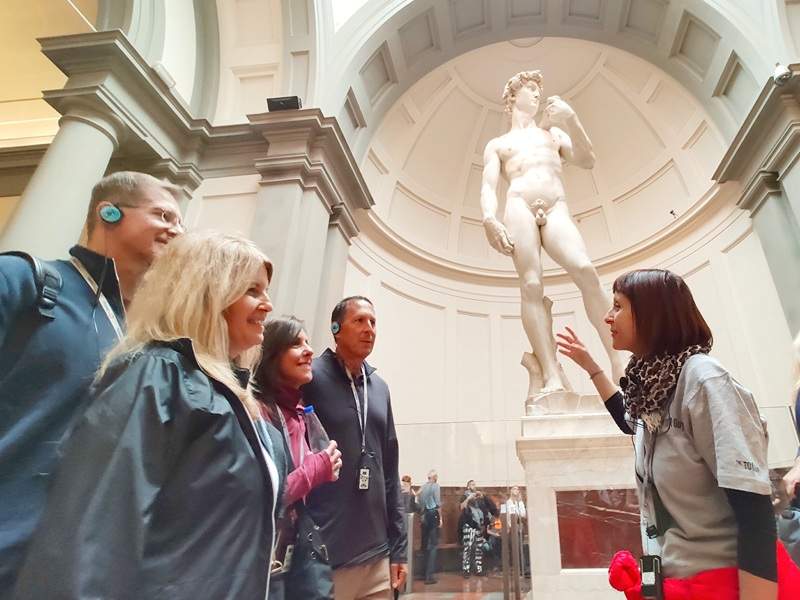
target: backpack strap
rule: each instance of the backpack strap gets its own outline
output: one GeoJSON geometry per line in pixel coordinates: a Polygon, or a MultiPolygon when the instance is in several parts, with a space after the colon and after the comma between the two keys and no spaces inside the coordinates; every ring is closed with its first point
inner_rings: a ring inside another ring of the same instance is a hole
{"type": "Polygon", "coordinates": [[[19,257],[25,259],[31,266],[37,291],[37,302],[36,307],[39,314],[44,317],[51,320],[55,318],[54,309],[57,303],[57,298],[63,284],[60,273],[50,264],[35,257],[27,253],[19,251],[2,252],[0,255],[10,255],[19,257]]]}

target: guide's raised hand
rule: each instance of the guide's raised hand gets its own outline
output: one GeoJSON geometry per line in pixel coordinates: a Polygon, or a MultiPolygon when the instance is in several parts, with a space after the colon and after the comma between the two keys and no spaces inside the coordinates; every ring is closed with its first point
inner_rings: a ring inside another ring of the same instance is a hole
{"type": "Polygon", "coordinates": [[[556,342],[559,353],[564,355],[571,359],[583,369],[589,373],[595,372],[600,369],[583,343],[571,328],[565,326],[565,331],[556,334],[557,338],[556,342]]]}

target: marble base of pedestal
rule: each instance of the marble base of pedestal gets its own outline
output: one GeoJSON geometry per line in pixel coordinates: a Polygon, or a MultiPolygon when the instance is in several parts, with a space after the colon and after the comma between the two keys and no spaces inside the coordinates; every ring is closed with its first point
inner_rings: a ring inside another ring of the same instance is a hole
{"type": "MultiPolygon", "coordinates": [[[[531,599],[540,600],[619,600],[621,595],[609,586],[607,578],[607,560],[617,544],[637,541],[638,521],[635,505],[633,455],[630,439],[619,432],[597,396],[580,396],[574,393],[555,400],[552,407],[560,411],[522,417],[522,438],[517,440],[517,454],[525,470],[532,583],[531,599]],[[580,541],[570,540],[569,548],[562,549],[559,531],[559,518],[568,519],[569,536],[580,535],[580,541]],[[584,550],[588,553],[587,560],[577,561],[590,568],[565,568],[575,563],[575,553],[584,550]],[[587,510],[574,510],[574,498],[584,498],[587,510]],[[586,492],[571,495],[562,492],[586,492]],[[562,556],[562,550],[573,554],[562,556]]],[[[629,548],[635,553],[641,552],[639,548],[629,548]]]]}

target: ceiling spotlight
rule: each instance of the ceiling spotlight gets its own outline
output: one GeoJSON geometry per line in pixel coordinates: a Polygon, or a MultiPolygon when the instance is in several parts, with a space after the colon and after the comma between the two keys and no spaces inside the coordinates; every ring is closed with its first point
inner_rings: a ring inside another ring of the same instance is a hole
{"type": "Polygon", "coordinates": [[[787,66],[783,65],[777,62],[775,69],[773,73],[773,78],[775,85],[780,86],[784,85],[792,77],[792,73],[787,66]]]}

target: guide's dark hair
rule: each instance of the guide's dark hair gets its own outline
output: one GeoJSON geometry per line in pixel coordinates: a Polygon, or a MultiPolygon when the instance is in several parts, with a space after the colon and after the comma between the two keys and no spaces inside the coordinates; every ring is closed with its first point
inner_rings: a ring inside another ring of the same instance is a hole
{"type": "Polygon", "coordinates": [[[705,346],[713,343],[712,333],[696,304],[690,290],[682,278],[673,272],[662,269],[643,269],[631,271],[620,276],[613,283],[613,292],[622,294],[630,301],[634,320],[636,340],[642,345],[645,357],[663,354],[678,354],[687,347],[695,345],[705,346]]]}

